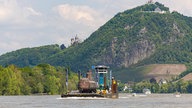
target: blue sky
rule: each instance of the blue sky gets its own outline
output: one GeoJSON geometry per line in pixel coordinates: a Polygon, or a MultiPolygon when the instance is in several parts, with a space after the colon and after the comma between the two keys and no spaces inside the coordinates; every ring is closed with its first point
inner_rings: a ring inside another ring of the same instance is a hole
{"type": "MultiPolygon", "coordinates": [[[[0,0],[0,55],[2,54],[22,48],[31,47],[35,47],[44,45],[55,44],[65,44],[66,46],[70,45],[70,39],[76,35],[83,40],[89,37],[91,33],[98,29],[101,26],[116,14],[118,13],[137,6],[145,4],[149,0],[0,0]]],[[[171,11],[175,10],[187,16],[192,16],[192,0],[153,0],[164,4],[164,5],[169,7],[171,11]]]]}

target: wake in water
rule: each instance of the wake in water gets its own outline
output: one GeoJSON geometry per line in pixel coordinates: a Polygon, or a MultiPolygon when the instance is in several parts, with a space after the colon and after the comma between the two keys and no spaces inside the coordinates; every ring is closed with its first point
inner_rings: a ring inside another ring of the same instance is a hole
{"type": "MultiPolygon", "coordinates": [[[[72,99],[77,100],[104,100],[109,99],[111,98],[107,98],[93,97],[69,97],[63,98],[59,97],[61,98],[57,98],[55,99],[62,100],[74,100],[72,99]]],[[[126,99],[131,97],[119,97],[119,99],[126,99]]]]}
{"type": "Polygon", "coordinates": [[[78,100],[96,100],[107,99],[109,98],[105,98],[93,97],[67,97],[63,98],[59,97],[61,98],[57,98],[55,99],[64,100],[62,99],[66,100],[70,99],[69,100],[73,99],[78,100]]]}
{"type": "Polygon", "coordinates": [[[125,99],[130,97],[118,97],[121,99],[125,99]]]}

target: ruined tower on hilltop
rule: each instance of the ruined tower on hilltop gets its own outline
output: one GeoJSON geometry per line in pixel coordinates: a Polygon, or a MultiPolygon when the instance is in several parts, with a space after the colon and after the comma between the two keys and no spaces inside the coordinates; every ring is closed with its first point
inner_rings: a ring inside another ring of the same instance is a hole
{"type": "Polygon", "coordinates": [[[76,34],[75,38],[71,38],[71,44],[72,46],[75,45],[79,44],[81,42],[78,36],[76,34]]]}
{"type": "Polygon", "coordinates": [[[148,4],[153,3],[153,0],[149,0],[148,3],[148,4]]]}

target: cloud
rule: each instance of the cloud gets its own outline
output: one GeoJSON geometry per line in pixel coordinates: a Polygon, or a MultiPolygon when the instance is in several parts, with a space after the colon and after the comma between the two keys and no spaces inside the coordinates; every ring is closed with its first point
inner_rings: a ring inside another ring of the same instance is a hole
{"type": "Polygon", "coordinates": [[[42,14],[41,13],[36,11],[32,8],[31,7],[27,7],[25,8],[27,12],[25,12],[29,15],[37,16],[41,16],[42,14]]]}
{"type": "Polygon", "coordinates": [[[34,11],[36,10],[30,7],[23,7],[18,4],[17,0],[1,0],[0,3],[0,23],[4,22],[3,23],[9,22],[10,23],[26,23],[26,21],[30,21],[27,19],[31,16],[40,16],[41,14],[40,12],[34,11]]]}
{"type": "Polygon", "coordinates": [[[0,8],[0,21],[2,21],[8,18],[9,16],[9,12],[5,9],[7,8],[1,7],[0,8]]]}
{"type": "Polygon", "coordinates": [[[90,26],[96,26],[94,25],[98,26],[98,24],[103,24],[105,21],[102,17],[100,13],[95,10],[94,9],[87,6],[75,5],[65,4],[64,4],[57,6],[56,9],[60,16],[65,20],[76,21],[74,22],[84,24],[90,26]]]}
{"type": "Polygon", "coordinates": [[[34,46],[42,44],[38,40],[39,44],[35,43],[38,39],[41,36],[37,35],[37,33],[40,28],[42,28],[45,22],[46,21],[42,20],[42,13],[29,6],[26,6],[23,4],[18,0],[0,0],[0,39],[1,37],[0,44],[0,54],[4,53],[5,52],[10,51],[21,48],[30,46],[34,46]]]}
{"type": "Polygon", "coordinates": [[[58,10],[61,16],[62,16],[67,19],[73,19],[77,21],[78,21],[82,20],[80,19],[88,21],[92,21],[94,20],[93,16],[94,12],[95,14],[96,12],[90,8],[86,6],[74,6],[67,4],[62,5],[58,6],[58,10]]]}
{"type": "Polygon", "coordinates": [[[6,0],[0,2],[0,21],[5,21],[5,20],[10,18],[12,13],[13,13],[12,8],[12,6],[13,8],[15,3],[14,0],[13,1],[13,2],[8,1],[10,0],[5,1],[6,0]]]}

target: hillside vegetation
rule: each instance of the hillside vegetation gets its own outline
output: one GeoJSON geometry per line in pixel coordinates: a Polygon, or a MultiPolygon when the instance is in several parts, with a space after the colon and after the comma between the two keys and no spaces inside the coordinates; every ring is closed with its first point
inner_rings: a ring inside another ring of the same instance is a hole
{"type": "Polygon", "coordinates": [[[61,51],[61,47],[60,49],[59,45],[46,45],[48,46],[43,46],[31,48],[25,48],[15,51],[10,52],[0,56],[0,63],[2,66],[6,66],[12,64],[13,64],[20,67],[31,66],[35,66],[41,63],[43,63],[42,61],[57,53],[59,53],[61,51]]]}
{"type": "Polygon", "coordinates": [[[97,30],[93,33],[85,41],[80,44],[61,50],[58,45],[54,45],[36,48],[31,48],[23,49],[5,54],[0,57],[0,64],[4,66],[11,64],[14,64],[18,66],[34,66],[40,63],[47,63],[56,66],[69,66],[74,71],[90,69],[92,65],[96,65],[101,64],[110,66],[112,70],[115,70],[115,74],[122,73],[118,78],[124,77],[128,80],[143,80],[140,78],[145,78],[145,73],[141,67],[146,65],[155,64],[190,64],[192,57],[192,18],[183,15],[177,12],[170,12],[168,7],[167,7],[157,2],[153,4],[146,4],[117,14],[97,30]]]}

